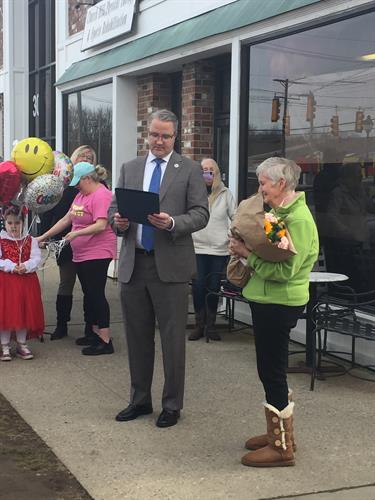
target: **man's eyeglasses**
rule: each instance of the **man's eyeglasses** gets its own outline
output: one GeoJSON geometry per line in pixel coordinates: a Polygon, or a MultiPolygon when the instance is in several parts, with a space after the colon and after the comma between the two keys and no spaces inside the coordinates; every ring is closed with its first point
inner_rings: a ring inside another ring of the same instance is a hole
{"type": "Polygon", "coordinates": [[[149,132],[149,136],[154,139],[157,140],[161,139],[161,140],[165,141],[173,139],[174,135],[166,134],[159,134],[155,132],[149,132]]]}

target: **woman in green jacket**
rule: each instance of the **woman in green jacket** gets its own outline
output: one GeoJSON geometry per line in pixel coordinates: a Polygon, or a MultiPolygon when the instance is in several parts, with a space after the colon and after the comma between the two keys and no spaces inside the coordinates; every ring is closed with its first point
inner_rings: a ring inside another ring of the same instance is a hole
{"type": "Polygon", "coordinates": [[[247,258],[247,263],[255,272],[243,290],[243,294],[250,302],[255,339],[258,373],[264,388],[266,400],[265,409],[267,424],[267,434],[248,439],[245,446],[252,451],[242,458],[242,464],[249,466],[283,466],[294,465],[293,418],[294,403],[288,399],[287,371],[289,334],[301,315],[309,298],[309,274],[318,256],[319,245],[317,229],[311,213],[306,204],[304,192],[295,192],[299,180],[301,169],[293,160],[275,157],[266,160],[258,166],[256,172],[259,183],[259,190],[265,203],[271,207],[274,214],[286,224],[297,253],[283,262],[267,262],[252,253],[241,241],[231,238],[229,248],[232,255],[247,258]]]}

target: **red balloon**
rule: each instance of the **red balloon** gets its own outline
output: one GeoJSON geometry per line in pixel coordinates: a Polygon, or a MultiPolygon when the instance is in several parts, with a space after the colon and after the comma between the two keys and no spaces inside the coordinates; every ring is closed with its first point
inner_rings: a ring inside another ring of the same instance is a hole
{"type": "Polygon", "coordinates": [[[21,173],[14,162],[10,161],[7,161],[0,163],[0,204],[7,205],[19,189],[21,181],[21,173]]]}

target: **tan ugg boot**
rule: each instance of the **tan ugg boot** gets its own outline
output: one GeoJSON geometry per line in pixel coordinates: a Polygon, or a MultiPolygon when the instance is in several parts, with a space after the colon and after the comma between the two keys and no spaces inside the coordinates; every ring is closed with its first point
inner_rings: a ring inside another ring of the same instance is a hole
{"type": "MultiPolygon", "coordinates": [[[[245,444],[245,448],[253,451],[268,445],[268,434],[269,430],[267,427],[267,433],[265,434],[255,436],[248,439],[245,444]]],[[[292,415],[292,437],[291,437],[293,445],[293,451],[295,452],[297,448],[294,438],[293,419],[292,415]]],[[[290,403],[293,399],[293,393],[292,389],[288,389],[288,400],[290,403]]]]}
{"type": "Polygon", "coordinates": [[[255,467],[274,467],[291,466],[295,465],[293,449],[291,437],[292,431],[292,420],[294,405],[293,401],[281,411],[269,404],[265,404],[267,424],[268,434],[268,444],[264,447],[248,453],[242,457],[241,462],[243,465],[255,467]]]}

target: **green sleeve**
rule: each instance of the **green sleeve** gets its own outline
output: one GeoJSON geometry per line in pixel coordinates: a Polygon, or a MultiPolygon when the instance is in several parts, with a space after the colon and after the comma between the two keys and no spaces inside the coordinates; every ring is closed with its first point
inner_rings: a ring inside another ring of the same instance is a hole
{"type": "Polygon", "coordinates": [[[277,263],[265,261],[254,254],[250,254],[247,260],[249,266],[253,268],[260,278],[279,282],[287,282],[297,274],[309,255],[314,241],[314,227],[310,221],[299,219],[287,226],[294,245],[298,254],[289,257],[286,261],[277,263]]]}

